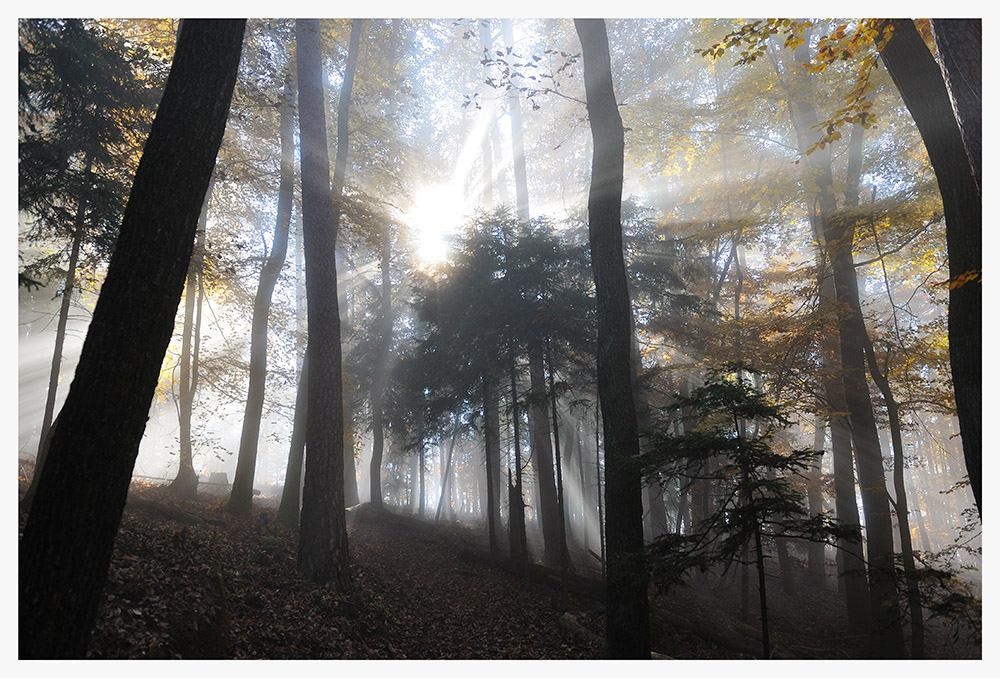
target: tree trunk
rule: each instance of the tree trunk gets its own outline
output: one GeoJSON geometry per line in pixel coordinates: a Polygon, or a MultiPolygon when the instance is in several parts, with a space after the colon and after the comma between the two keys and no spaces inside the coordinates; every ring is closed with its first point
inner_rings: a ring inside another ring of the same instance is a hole
{"type": "Polygon", "coordinates": [[[972,172],[980,192],[982,188],[981,172],[982,160],[982,19],[931,19],[931,29],[942,73],[972,172]]]}
{"type": "MultiPolygon", "coordinates": [[[[885,66],[897,87],[919,130],[938,181],[945,216],[949,266],[949,352],[955,398],[967,470],[977,508],[981,511],[982,463],[982,201],[973,160],[977,144],[975,114],[962,114],[963,130],[956,119],[950,95],[954,96],[961,110],[981,112],[981,102],[972,94],[962,89],[949,90],[937,64],[911,20],[893,21],[894,33],[880,54],[885,66]]],[[[942,57],[948,73],[977,73],[975,51],[982,41],[962,43],[965,49],[956,50],[952,34],[942,22],[936,26],[946,49],[942,57]],[[961,66],[956,62],[963,57],[970,60],[961,66]]],[[[969,80],[973,92],[976,87],[974,80],[969,80]]],[[[977,61],[981,72],[981,50],[977,61]]]]}
{"type": "MultiPolygon", "coordinates": [[[[818,515],[823,511],[822,480],[822,462],[826,428],[825,421],[818,413],[814,419],[814,430],[813,449],[818,455],[811,463],[806,475],[807,485],[807,497],[810,516],[818,515]]],[[[826,588],[826,577],[825,544],[819,541],[809,541],[807,548],[807,574],[809,585],[815,589],[822,590],[826,588]]]]}
{"type": "Polygon", "coordinates": [[[425,512],[425,451],[422,446],[418,454],[419,460],[419,506],[418,515],[422,518],[425,512]]]}
{"type": "Polygon", "coordinates": [[[228,508],[239,514],[249,514],[252,508],[253,484],[264,401],[267,369],[267,342],[269,315],[273,291],[281,272],[286,256],[293,197],[294,119],[295,87],[291,72],[286,74],[280,107],[280,144],[281,152],[276,224],[270,254],[263,265],[253,306],[248,390],[235,475],[228,508]]]}
{"type": "Polygon", "coordinates": [[[567,572],[569,561],[566,539],[565,508],[563,486],[562,461],[561,455],[556,395],[554,385],[554,369],[552,363],[551,343],[547,341],[547,349],[546,362],[548,366],[548,379],[556,469],[556,475],[555,480],[557,493],[559,517],[559,563],[561,578],[561,605],[563,610],[568,607],[567,586],[567,572]]]}
{"type": "MultiPolygon", "coordinates": [[[[347,111],[353,79],[354,63],[349,57],[338,109],[338,141],[333,188],[331,192],[327,144],[319,19],[296,19],[296,29],[301,157],[302,201],[309,337],[310,347],[306,444],[307,451],[300,528],[298,570],[309,580],[345,591],[349,585],[348,548],[344,508],[344,436],[340,320],[337,290],[336,245],[340,211],[339,201],[346,164],[347,142],[347,111]]],[[[359,35],[352,25],[351,52],[356,55],[359,35]]]]}
{"type": "Polygon", "coordinates": [[[530,390],[530,403],[528,409],[529,427],[531,436],[532,464],[535,475],[536,500],[539,506],[538,515],[541,523],[544,545],[542,562],[547,566],[555,568],[559,566],[560,556],[559,527],[559,506],[553,469],[553,453],[550,432],[550,424],[546,394],[543,355],[542,339],[533,336],[529,341],[528,351],[530,390]]]}
{"type": "MultiPolygon", "coordinates": [[[[527,222],[530,218],[523,136],[523,126],[521,114],[520,96],[517,89],[513,89],[509,96],[511,123],[511,134],[513,154],[513,165],[516,194],[518,220],[523,223],[527,222]]],[[[513,53],[513,38],[512,23],[510,19],[502,19],[501,24],[503,36],[508,55],[513,53]]]]}
{"type": "Polygon", "coordinates": [[[448,484],[451,474],[452,463],[455,445],[458,434],[458,422],[456,418],[455,425],[455,429],[453,430],[449,444],[446,461],[442,468],[441,481],[441,485],[439,501],[435,516],[435,524],[439,521],[445,501],[445,496],[448,489],[448,484]]]}
{"type": "Polygon", "coordinates": [[[911,624],[911,656],[915,659],[924,659],[924,619],[910,532],[908,503],[904,477],[904,469],[905,465],[898,406],[896,402],[888,379],[879,370],[870,337],[866,337],[865,349],[871,376],[883,395],[890,427],[893,456],[893,480],[896,499],[895,506],[902,559],[906,581],[907,598],[911,624]]]}
{"type": "Polygon", "coordinates": [[[520,443],[520,415],[518,407],[518,400],[515,368],[512,360],[510,368],[511,392],[511,415],[515,453],[514,483],[511,482],[511,473],[508,469],[508,501],[510,540],[509,548],[512,560],[517,571],[527,576],[528,570],[528,558],[524,510],[522,469],[520,443]]]}
{"type": "Polygon", "coordinates": [[[300,368],[295,405],[295,410],[284,484],[276,518],[279,522],[293,529],[298,527],[301,498],[302,471],[304,458],[308,400],[308,348],[300,368]]]}
{"type": "Polygon", "coordinates": [[[192,421],[198,372],[197,355],[200,341],[201,309],[204,291],[204,256],[206,236],[208,207],[215,181],[213,177],[209,184],[199,220],[197,240],[187,278],[185,296],[185,312],[182,336],[178,414],[180,442],[179,466],[177,476],[170,486],[170,490],[179,496],[190,499],[196,498],[199,479],[193,467],[192,421]]]}
{"type": "Polygon", "coordinates": [[[372,445],[372,456],[370,466],[370,501],[373,507],[382,507],[382,491],[381,484],[384,443],[383,399],[389,370],[389,358],[392,342],[393,315],[391,293],[390,264],[390,227],[386,224],[381,245],[381,318],[380,344],[373,382],[371,399],[373,440],[372,445]]]}
{"type": "Polygon", "coordinates": [[[175,318],[191,256],[198,219],[223,134],[241,51],[245,20],[187,20],[180,34],[171,71],[138,167],[115,248],[67,399],[52,434],[49,453],[19,549],[19,658],[83,657],[102,591],[135,460],[175,318]]]}
{"type": "MultiPolygon", "coordinates": [[[[860,299],[852,252],[854,239],[854,217],[849,214],[838,214],[831,167],[830,149],[819,150],[807,156],[808,179],[818,192],[818,211],[813,214],[820,227],[819,239],[825,246],[832,271],[836,299],[840,308],[837,317],[844,397],[853,443],[864,512],[868,547],[867,556],[871,617],[869,653],[888,658],[905,656],[901,619],[895,585],[891,515],[873,409],[867,381],[863,342],[867,335],[860,306],[860,299]]],[[[817,124],[818,117],[813,102],[803,99],[793,103],[793,118],[802,148],[806,131],[817,124]]],[[[852,135],[848,172],[850,184],[860,174],[861,126],[856,125],[852,135]]],[[[808,41],[795,51],[796,67],[808,61],[808,41]]],[[[808,74],[799,67],[796,78],[801,85],[809,86],[808,74]]]]}
{"type": "Polygon", "coordinates": [[[606,29],[603,20],[574,20],[583,50],[585,88],[593,140],[594,154],[588,206],[590,246],[598,309],[597,373],[606,449],[607,549],[607,642],[611,658],[649,658],[650,648],[647,576],[642,560],[643,547],[641,481],[636,461],[639,451],[636,415],[632,384],[634,377],[630,346],[632,319],[622,247],[621,208],[624,155],[624,130],[614,94],[606,29]]]}
{"type": "Polygon", "coordinates": [[[496,386],[496,379],[485,371],[482,378],[484,430],[484,451],[487,480],[487,508],[491,555],[495,557],[499,555],[498,531],[500,527],[500,456],[499,393],[496,386]]]}

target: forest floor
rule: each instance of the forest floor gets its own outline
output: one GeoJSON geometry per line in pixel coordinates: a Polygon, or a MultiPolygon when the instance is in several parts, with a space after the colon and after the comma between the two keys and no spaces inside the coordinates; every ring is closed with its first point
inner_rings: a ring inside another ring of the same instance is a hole
{"type": "MultiPolygon", "coordinates": [[[[88,655],[95,658],[188,658],[509,659],[600,659],[604,614],[591,586],[569,594],[565,611],[561,608],[559,587],[542,583],[543,575],[530,582],[490,563],[482,529],[461,523],[432,523],[363,506],[349,512],[349,538],[353,592],[345,595],[301,580],[295,569],[297,534],[274,521],[274,508],[256,506],[252,517],[235,517],[225,511],[224,498],[202,493],[195,502],[173,498],[164,488],[133,485],[121,524],[88,655]]],[[[760,645],[753,628],[736,621],[740,587],[711,592],[685,587],[652,599],[654,650],[677,659],[754,658],[760,645]]],[[[773,641],[782,656],[832,659],[861,657],[862,639],[844,634],[835,591],[784,593],[776,583],[771,597],[773,641]]],[[[930,633],[928,657],[949,658],[979,656],[979,649],[953,643],[942,633],[930,633]]]]}

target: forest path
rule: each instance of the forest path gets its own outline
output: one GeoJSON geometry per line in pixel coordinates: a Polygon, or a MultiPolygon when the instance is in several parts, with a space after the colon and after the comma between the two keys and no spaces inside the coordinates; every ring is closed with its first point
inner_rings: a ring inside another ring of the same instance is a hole
{"type": "MultiPolygon", "coordinates": [[[[554,602],[552,590],[536,585],[528,585],[513,575],[471,557],[460,531],[467,528],[443,523],[437,526],[410,517],[368,510],[360,513],[349,537],[352,560],[356,565],[355,576],[377,599],[371,603],[381,609],[389,642],[404,658],[519,659],[529,658],[596,659],[601,655],[597,643],[589,644],[572,639],[558,626],[561,614],[554,602]]],[[[575,614],[593,620],[587,610],[573,610],[575,614]]]]}

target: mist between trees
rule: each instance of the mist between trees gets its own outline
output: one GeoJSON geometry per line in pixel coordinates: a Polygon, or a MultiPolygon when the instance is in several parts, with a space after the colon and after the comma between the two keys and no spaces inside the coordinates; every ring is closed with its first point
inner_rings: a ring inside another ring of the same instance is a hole
{"type": "Polygon", "coordinates": [[[682,629],[747,656],[979,657],[981,577],[981,30],[979,20],[462,19],[176,20],[20,20],[19,25],[18,459],[21,484],[20,657],[85,656],[126,498],[151,485],[170,501],[214,506],[225,521],[272,515],[295,554],[298,577],[352,596],[352,540],[370,521],[347,526],[354,509],[469,530],[478,557],[527,586],[547,581],[568,633],[600,638],[602,657],[686,656],[663,628],[682,629]],[[831,606],[827,629],[793,643],[778,619],[803,601],[831,606]],[[735,628],[670,606],[681,590],[713,602],[735,628]],[[571,600],[596,589],[598,615],[581,628],[571,600]],[[833,628],[847,640],[816,655],[803,650],[833,628]],[[51,614],[65,608],[81,629],[62,635],[51,614]]]}

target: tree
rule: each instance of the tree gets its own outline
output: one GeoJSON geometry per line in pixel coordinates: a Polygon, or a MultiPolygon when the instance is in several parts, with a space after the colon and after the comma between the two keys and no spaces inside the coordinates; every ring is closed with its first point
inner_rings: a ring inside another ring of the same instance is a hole
{"type": "MultiPolygon", "coordinates": [[[[302,202],[309,337],[309,363],[305,477],[300,525],[298,569],[307,579],[343,590],[349,586],[348,551],[343,488],[344,454],[343,397],[340,324],[337,289],[336,248],[341,196],[347,153],[348,111],[353,80],[353,62],[349,59],[338,107],[338,139],[332,192],[327,145],[319,20],[296,19],[296,31],[301,156],[302,202]]],[[[360,37],[356,22],[352,27],[353,54],[360,37]]]]}
{"type": "Polygon", "coordinates": [[[662,473],[668,478],[712,480],[720,490],[710,515],[695,529],[683,535],[667,533],[650,546],[650,565],[654,579],[665,589],[684,580],[683,576],[694,567],[703,570],[717,564],[728,566],[742,559],[752,544],[756,566],[761,617],[762,658],[771,658],[767,600],[764,543],[793,538],[822,542],[835,535],[860,541],[859,529],[839,526],[822,514],[809,515],[804,508],[805,498],[793,484],[819,453],[812,450],[780,450],[775,435],[792,424],[782,410],[750,382],[754,370],[744,363],[731,363],[709,374],[704,384],[686,396],[678,395],[666,411],[681,415],[686,421],[683,434],[675,434],[663,423],[651,432],[651,449],[643,458],[644,474],[650,482],[663,482],[662,473]],[[706,472],[710,459],[722,461],[706,472]]]}
{"type": "Polygon", "coordinates": [[[277,216],[271,250],[261,269],[259,285],[254,300],[251,336],[249,383],[240,442],[238,462],[228,508],[238,513],[249,514],[252,507],[253,483],[264,400],[267,371],[267,340],[271,298],[286,257],[293,196],[294,116],[294,82],[290,69],[286,76],[280,104],[280,144],[281,150],[277,216]]]}
{"type": "Polygon", "coordinates": [[[204,283],[204,260],[206,237],[207,214],[214,180],[209,184],[199,220],[196,243],[185,285],[185,304],[182,337],[178,411],[180,444],[178,472],[169,489],[180,496],[191,499],[196,498],[199,481],[193,466],[192,426],[193,404],[198,378],[198,367],[197,363],[198,341],[191,336],[197,335],[200,328],[201,311],[199,295],[203,295],[204,283]]]}
{"type": "Polygon", "coordinates": [[[598,308],[597,374],[606,450],[607,591],[607,647],[612,658],[648,658],[650,642],[646,577],[641,558],[643,540],[642,523],[641,479],[635,463],[639,453],[636,413],[632,386],[634,367],[631,363],[631,315],[625,266],[622,256],[621,205],[624,165],[624,131],[614,95],[609,48],[604,20],[574,20],[583,50],[585,86],[594,150],[588,207],[591,254],[598,308]]]}
{"type": "Polygon", "coordinates": [[[380,304],[381,317],[379,325],[379,348],[376,356],[375,375],[372,384],[371,401],[373,438],[370,471],[370,500],[373,506],[380,507],[383,499],[381,486],[384,445],[384,411],[383,407],[384,395],[389,372],[389,358],[392,345],[393,312],[392,303],[392,288],[390,276],[391,230],[386,223],[382,236],[380,251],[380,273],[381,277],[380,304]]]}
{"type": "Polygon", "coordinates": [[[981,74],[981,27],[977,31],[978,20],[970,20],[962,27],[959,22],[937,22],[935,36],[940,35],[943,64],[939,68],[911,19],[893,21],[888,28],[891,36],[879,52],[918,128],[937,178],[945,213],[949,269],[949,342],[952,377],[967,469],[977,508],[981,509],[982,463],[982,200],[978,176],[981,150],[980,125],[976,121],[981,114],[981,97],[976,95],[981,74]],[[956,43],[960,35],[966,36],[960,49],[956,43]],[[941,73],[943,67],[949,76],[947,84],[941,73]]]}
{"type": "MultiPolygon", "coordinates": [[[[822,148],[807,156],[806,168],[810,185],[816,186],[818,207],[814,216],[835,287],[835,297],[840,307],[836,315],[845,403],[847,408],[867,531],[869,592],[872,614],[869,651],[883,657],[899,657],[905,655],[897,593],[895,587],[892,529],[889,503],[876,424],[866,374],[864,346],[867,337],[853,257],[853,248],[856,217],[846,210],[839,212],[833,183],[829,148],[822,148]]],[[[818,124],[815,105],[806,98],[791,103],[793,120],[800,140],[818,124]]],[[[795,51],[798,81],[807,83],[810,76],[803,65],[810,63],[808,43],[804,42],[795,51]]],[[[856,137],[854,176],[860,174],[860,151],[862,126],[856,137]]]]}
{"type": "Polygon", "coordinates": [[[19,549],[19,656],[23,658],[83,657],[97,608],[162,358],[169,342],[193,246],[197,222],[225,126],[243,40],[245,20],[187,20],[181,30],[171,72],[139,164],[115,248],[72,385],[52,435],[49,453],[19,549]]]}

